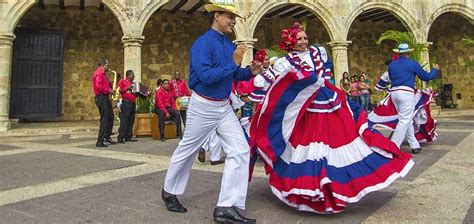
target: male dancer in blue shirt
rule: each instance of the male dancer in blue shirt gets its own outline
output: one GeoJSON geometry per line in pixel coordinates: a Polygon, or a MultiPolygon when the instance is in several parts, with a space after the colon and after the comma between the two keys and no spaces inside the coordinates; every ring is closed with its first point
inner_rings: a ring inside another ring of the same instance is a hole
{"type": "Polygon", "coordinates": [[[214,213],[214,220],[218,222],[241,223],[255,223],[255,219],[250,219],[241,215],[237,209],[244,209],[247,191],[249,166],[249,147],[240,123],[229,102],[229,96],[231,92],[231,88],[233,80],[247,80],[261,71],[261,64],[257,63],[251,65],[247,68],[239,68],[247,47],[243,46],[236,47],[224,34],[232,33],[238,15],[234,6],[229,5],[229,1],[216,1],[216,3],[206,5],[205,9],[211,14],[211,29],[196,40],[190,51],[190,69],[189,86],[193,91],[187,113],[187,124],[183,138],[171,157],[169,168],[167,172],[162,193],[162,197],[169,211],[183,213],[187,211],[180,203],[175,195],[183,195],[190,174],[193,162],[200,147],[213,133],[217,133],[226,152],[226,157],[219,198],[214,213]]]}
{"type": "Polygon", "coordinates": [[[414,89],[416,75],[423,81],[429,81],[436,78],[436,77],[439,72],[440,68],[438,64],[434,64],[432,69],[429,73],[422,69],[422,67],[415,61],[409,58],[409,52],[414,50],[409,48],[408,44],[402,43],[393,51],[399,54],[399,58],[388,65],[388,73],[391,84],[390,93],[391,91],[391,98],[397,110],[399,117],[399,121],[392,136],[392,140],[399,148],[405,138],[406,137],[412,151],[415,155],[421,151],[421,147],[415,137],[413,123],[413,116],[415,105],[414,89]]]}

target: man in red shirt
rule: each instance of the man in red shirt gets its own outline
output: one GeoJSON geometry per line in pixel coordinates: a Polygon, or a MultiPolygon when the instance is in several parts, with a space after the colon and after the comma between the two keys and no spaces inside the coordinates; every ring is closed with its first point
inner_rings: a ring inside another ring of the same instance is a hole
{"type": "Polygon", "coordinates": [[[120,111],[119,115],[120,119],[120,126],[118,132],[119,132],[118,139],[118,143],[125,143],[125,141],[134,142],[138,141],[132,137],[132,130],[134,122],[136,110],[136,98],[137,98],[136,94],[132,93],[133,83],[135,77],[133,70],[127,70],[126,73],[126,79],[121,79],[118,83],[118,87],[122,98],[122,102],[120,107],[120,111]]]}
{"type": "MultiPolygon", "coordinates": [[[[177,70],[175,70],[174,77],[173,81],[172,79],[171,81],[170,90],[174,95],[174,99],[183,97],[184,96],[190,97],[191,95],[189,90],[186,84],[185,80],[181,80],[180,77],[180,72],[177,70]]],[[[186,111],[187,107],[180,109],[180,115],[184,124],[185,126],[186,124],[186,111]]]]}
{"type": "Polygon", "coordinates": [[[165,78],[162,83],[162,87],[159,90],[155,92],[155,111],[159,118],[159,128],[161,136],[161,141],[164,141],[164,130],[165,118],[167,119],[171,118],[175,123],[177,127],[177,136],[182,139],[181,121],[180,116],[176,108],[173,91],[171,92],[169,80],[165,78]]]}
{"type": "Polygon", "coordinates": [[[98,66],[94,72],[92,78],[93,85],[93,89],[95,96],[95,102],[99,110],[100,118],[100,124],[97,142],[95,147],[108,147],[103,143],[107,142],[111,144],[116,144],[110,137],[112,132],[114,120],[114,116],[112,107],[111,102],[109,98],[109,94],[112,93],[111,84],[109,80],[106,75],[106,71],[108,70],[109,66],[108,61],[104,59],[98,60],[98,66]]]}

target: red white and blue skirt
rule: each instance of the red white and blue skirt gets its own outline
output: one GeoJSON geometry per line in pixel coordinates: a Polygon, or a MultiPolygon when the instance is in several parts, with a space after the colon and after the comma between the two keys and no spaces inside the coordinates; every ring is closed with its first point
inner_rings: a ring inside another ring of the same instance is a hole
{"type": "MultiPolygon", "coordinates": [[[[415,107],[413,121],[416,139],[420,142],[431,142],[436,140],[437,135],[436,131],[437,121],[432,118],[429,104],[435,94],[431,89],[420,90],[416,89],[415,92],[415,107]]],[[[378,127],[394,131],[398,123],[398,113],[389,93],[372,112],[368,116],[369,123],[369,128],[374,129],[378,127]]]]}
{"type": "Polygon", "coordinates": [[[325,214],[342,212],[347,204],[357,202],[367,194],[386,187],[391,184],[394,180],[407,174],[414,163],[409,154],[403,152],[392,142],[380,134],[372,132],[368,127],[366,114],[360,108],[352,109],[344,94],[327,81],[314,75],[298,80],[295,74],[290,73],[278,78],[269,90],[262,106],[253,117],[250,130],[252,142],[265,163],[265,169],[269,177],[269,184],[274,195],[286,204],[299,210],[325,214]]]}

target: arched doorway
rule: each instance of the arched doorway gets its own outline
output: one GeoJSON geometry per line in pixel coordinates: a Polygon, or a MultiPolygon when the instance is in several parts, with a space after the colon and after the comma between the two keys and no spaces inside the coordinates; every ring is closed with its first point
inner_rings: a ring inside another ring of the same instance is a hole
{"type": "MultiPolygon", "coordinates": [[[[279,44],[280,40],[281,31],[286,28],[293,25],[294,22],[305,23],[307,24],[306,31],[311,45],[315,45],[328,47],[328,42],[331,42],[330,36],[322,21],[309,9],[304,6],[296,4],[282,4],[267,11],[258,22],[254,32],[254,36],[257,40],[254,46],[255,49],[266,48],[270,48],[279,44]]],[[[329,48],[327,53],[330,53],[329,48]]]]}
{"type": "Polygon", "coordinates": [[[189,76],[189,52],[192,45],[196,39],[210,28],[208,17],[203,6],[205,2],[201,1],[185,1],[173,0],[163,6],[152,14],[146,23],[143,33],[145,39],[142,45],[142,82],[150,86],[156,86],[156,79],[172,79],[175,68],[180,71],[182,78],[187,80],[189,76]]]}
{"type": "MultiPolygon", "coordinates": [[[[352,41],[348,48],[349,68],[349,76],[359,75],[363,72],[367,73],[371,82],[371,87],[374,87],[376,82],[384,71],[386,71],[387,67],[384,62],[392,57],[393,53],[392,49],[396,47],[396,43],[391,41],[384,41],[379,45],[375,44],[383,32],[390,30],[395,30],[403,32],[409,31],[404,24],[407,24],[401,20],[392,12],[382,8],[370,8],[360,13],[351,24],[349,30],[347,37],[348,40],[352,41]]],[[[374,92],[372,96],[372,100],[378,100],[382,98],[383,94],[374,92]]]]}
{"type": "Polygon", "coordinates": [[[430,61],[438,63],[441,68],[442,84],[439,88],[443,92],[442,97],[442,106],[448,106],[454,104],[461,108],[470,108],[474,107],[474,66],[474,46],[462,40],[465,38],[474,38],[474,26],[472,18],[469,20],[459,14],[452,12],[447,12],[438,16],[431,25],[428,35],[428,41],[434,43],[429,49],[430,61]]]}
{"type": "Polygon", "coordinates": [[[96,66],[97,60],[101,58],[109,59],[112,69],[119,71],[123,70],[123,46],[121,42],[122,32],[120,24],[114,15],[100,0],[78,1],[40,1],[23,15],[15,27],[15,33],[17,37],[14,42],[11,94],[10,103],[10,117],[22,119],[52,119],[73,120],[94,119],[98,117],[98,112],[95,104],[92,89],[91,75],[96,66]]]}

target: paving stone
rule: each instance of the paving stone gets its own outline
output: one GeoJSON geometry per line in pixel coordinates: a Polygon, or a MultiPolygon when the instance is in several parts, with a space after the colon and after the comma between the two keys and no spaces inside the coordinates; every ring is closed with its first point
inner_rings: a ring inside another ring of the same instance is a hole
{"type": "Polygon", "coordinates": [[[39,151],[37,152],[26,153],[4,156],[0,157],[0,182],[0,190],[4,190],[14,188],[41,183],[92,173],[107,170],[120,168],[139,164],[141,163],[120,160],[70,154],[47,151],[39,151]]]}
{"type": "MultiPolygon", "coordinates": [[[[56,215],[54,220],[61,222],[62,217],[66,222],[68,217],[78,221],[117,223],[212,223],[212,212],[217,201],[222,173],[202,171],[193,171],[185,195],[180,197],[183,204],[189,209],[188,213],[180,214],[168,212],[160,198],[160,193],[165,173],[165,171],[154,173],[98,185],[75,191],[67,192],[6,206],[31,215],[37,217],[39,213],[46,213],[40,220],[48,221],[48,217],[56,215]],[[91,192],[98,191],[98,195],[89,194],[84,198],[84,192],[91,192]],[[74,193],[73,197],[60,196],[74,193]],[[149,188],[142,188],[145,184],[149,188]]],[[[248,216],[257,218],[259,223],[359,223],[390,200],[395,193],[379,191],[369,194],[360,202],[349,206],[344,213],[333,215],[320,215],[296,211],[278,200],[271,192],[267,182],[267,178],[256,178],[250,183],[247,199],[247,208],[245,212],[248,216]]]]}
{"type": "MultiPolygon", "coordinates": [[[[88,141],[93,141],[97,139],[95,138],[72,138],[74,139],[68,138],[59,138],[61,139],[49,140],[39,140],[33,141],[31,142],[37,143],[55,145],[67,144],[83,142],[88,141]]],[[[95,143],[94,146],[95,148],[95,143]]]]}
{"type": "Polygon", "coordinates": [[[469,130],[474,130],[474,123],[468,122],[457,122],[443,121],[439,121],[438,124],[437,128],[443,129],[460,130],[468,129],[469,130]]]}
{"type": "Polygon", "coordinates": [[[470,224],[474,223],[474,202],[472,202],[470,207],[463,222],[463,224],[470,224]]]}
{"type": "Polygon", "coordinates": [[[0,144],[0,151],[5,151],[17,149],[22,149],[19,147],[13,146],[0,144]]]}
{"type": "Polygon", "coordinates": [[[408,175],[403,178],[399,179],[401,180],[406,181],[412,181],[416,179],[417,177],[434,164],[440,159],[447,153],[450,151],[444,150],[431,150],[428,148],[424,148],[421,153],[412,156],[415,162],[415,164],[411,170],[408,174],[408,175]]]}
{"type": "Polygon", "coordinates": [[[472,133],[466,132],[462,132],[448,131],[450,132],[442,131],[437,131],[438,136],[435,142],[429,144],[444,145],[448,145],[455,146],[459,144],[461,142],[468,136],[472,133]]]}
{"type": "MultiPolygon", "coordinates": [[[[118,144],[108,147],[107,150],[138,153],[165,156],[171,156],[175,149],[178,143],[178,139],[169,139],[164,142],[158,140],[154,140],[149,137],[144,137],[142,138],[138,138],[138,142],[127,142],[124,144],[118,144]]],[[[96,148],[94,144],[88,144],[80,146],[82,148],[89,148],[91,149],[96,148]]]]}

